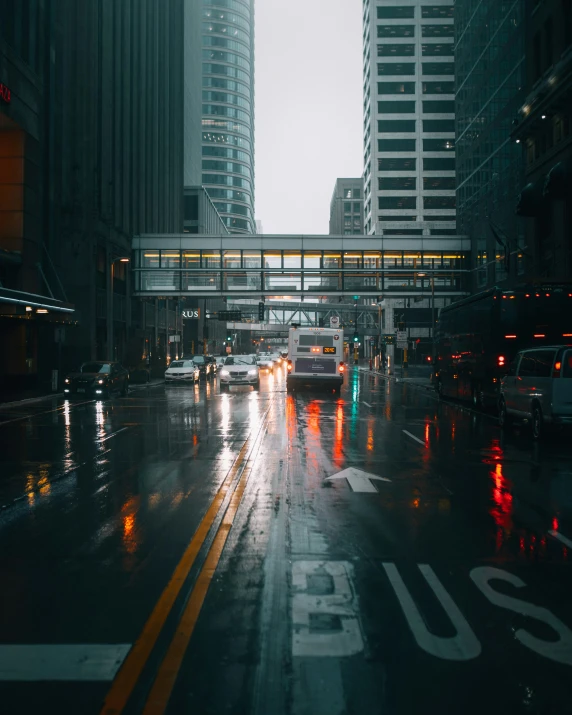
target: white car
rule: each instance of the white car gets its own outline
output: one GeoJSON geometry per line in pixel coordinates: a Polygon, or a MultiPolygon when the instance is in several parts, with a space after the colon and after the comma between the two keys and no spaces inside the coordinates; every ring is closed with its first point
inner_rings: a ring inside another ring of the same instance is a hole
{"type": "Polygon", "coordinates": [[[260,354],[257,359],[256,362],[261,371],[272,372],[274,367],[274,362],[271,356],[267,354],[260,354]]]}
{"type": "Polygon", "coordinates": [[[227,359],[227,356],[217,356],[215,359],[217,367],[217,371],[221,369],[224,364],[226,359],[227,359]]]}
{"type": "Polygon", "coordinates": [[[221,390],[235,384],[253,385],[254,389],[258,389],[260,384],[259,368],[254,357],[246,355],[237,355],[227,357],[223,366],[219,371],[220,377],[220,384],[221,390]]]}
{"type": "Polygon", "coordinates": [[[199,369],[192,360],[176,360],[171,362],[165,373],[165,383],[186,383],[190,382],[194,383],[199,381],[200,377],[200,373],[199,369]]]}

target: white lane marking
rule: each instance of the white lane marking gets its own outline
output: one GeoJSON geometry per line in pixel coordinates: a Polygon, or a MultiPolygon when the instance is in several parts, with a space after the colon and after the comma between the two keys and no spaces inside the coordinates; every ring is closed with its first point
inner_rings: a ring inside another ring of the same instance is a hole
{"type": "Polygon", "coordinates": [[[79,644],[49,645],[39,644],[37,645],[0,645],[0,681],[25,681],[29,682],[48,681],[112,681],[131,647],[131,644],[79,644]]]}
{"type": "Polygon", "coordinates": [[[367,406],[368,407],[372,408],[372,405],[365,401],[363,401],[363,404],[367,406]]]}
{"type": "Polygon", "coordinates": [[[426,443],[422,440],[406,430],[402,430],[403,432],[404,433],[411,438],[424,446],[425,446],[426,443]]]}
{"type": "Polygon", "coordinates": [[[98,440],[97,443],[99,444],[103,443],[128,429],[128,427],[123,427],[115,432],[111,433],[104,437],[98,440]]]}
{"type": "Polygon", "coordinates": [[[371,480],[390,482],[391,480],[387,478],[371,474],[355,468],[347,468],[336,474],[325,479],[328,481],[339,479],[346,479],[354,492],[377,492],[377,490],[371,482],[371,480]]]}
{"type": "Polygon", "coordinates": [[[567,546],[567,547],[572,548],[572,540],[569,539],[556,530],[550,530],[548,533],[552,536],[560,541],[567,546]]]}
{"type": "Polygon", "coordinates": [[[492,588],[489,582],[494,579],[504,581],[518,588],[527,586],[520,578],[506,571],[492,567],[476,567],[470,573],[470,578],[492,604],[535,619],[550,626],[559,636],[558,641],[548,641],[538,638],[522,627],[514,632],[514,636],[524,645],[538,654],[557,662],[572,665],[572,631],[547,609],[507,595],[499,593],[492,588]]]}
{"type": "Polygon", "coordinates": [[[439,580],[430,566],[419,563],[418,567],[456,629],[457,634],[452,637],[442,637],[434,635],[428,630],[424,620],[416,604],[394,564],[384,562],[383,566],[400,603],[403,612],[410,628],[419,646],[429,654],[445,660],[464,661],[475,658],[481,654],[481,645],[465,618],[439,580]]]}
{"type": "Polygon", "coordinates": [[[357,598],[352,587],[352,566],[349,562],[339,561],[294,561],[292,567],[292,581],[294,593],[292,601],[292,623],[293,627],[292,652],[295,657],[342,657],[356,654],[363,650],[363,640],[358,616],[357,598]]]}

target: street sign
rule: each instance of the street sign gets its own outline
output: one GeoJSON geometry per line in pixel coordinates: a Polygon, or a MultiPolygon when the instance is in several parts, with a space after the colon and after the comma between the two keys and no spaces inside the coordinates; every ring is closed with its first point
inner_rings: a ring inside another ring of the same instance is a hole
{"type": "Polygon", "coordinates": [[[403,341],[407,342],[408,337],[407,335],[407,331],[397,331],[396,338],[398,342],[403,342],[403,341]]]}
{"type": "Polygon", "coordinates": [[[374,347],[376,344],[376,339],[371,337],[369,342],[371,347],[374,347]]]}
{"type": "Polygon", "coordinates": [[[199,319],[200,317],[200,308],[196,309],[184,310],[181,313],[182,318],[185,319],[199,319]]]}
{"type": "Polygon", "coordinates": [[[169,338],[169,343],[176,343],[181,341],[181,336],[179,335],[170,335],[169,338]]]}
{"type": "Polygon", "coordinates": [[[399,349],[407,349],[408,347],[408,342],[406,341],[400,341],[398,340],[396,344],[396,347],[399,349]]]}
{"type": "Polygon", "coordinates": [[[333,328],[339,328],[340,320],[339,316],[331,316],[330,319],[330,327],[333,328]]]}

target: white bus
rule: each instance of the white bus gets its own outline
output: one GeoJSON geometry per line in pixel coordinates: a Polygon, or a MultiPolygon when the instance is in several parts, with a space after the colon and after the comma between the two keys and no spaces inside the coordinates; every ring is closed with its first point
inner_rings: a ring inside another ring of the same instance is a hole
{"type": "Polygon", "coordinates": [[[294,326],[289,329],[287,372],[287,387],[289,391],[301,385],[312,384],[321,384],[331,386],[338,392],[342,384],[345,368],[343,361],[344,339],[343,329],[302,327],[294,326]]]}

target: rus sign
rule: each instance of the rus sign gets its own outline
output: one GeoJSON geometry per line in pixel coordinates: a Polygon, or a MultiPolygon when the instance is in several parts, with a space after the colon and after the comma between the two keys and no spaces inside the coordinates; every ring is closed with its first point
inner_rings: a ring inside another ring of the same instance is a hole
{"type": "Polygon", "coordinates": [[[183,310],[181,314],[183,319],[192,319],[196,320],[200,318],[200,308],[197,309],[183,310]]]}

